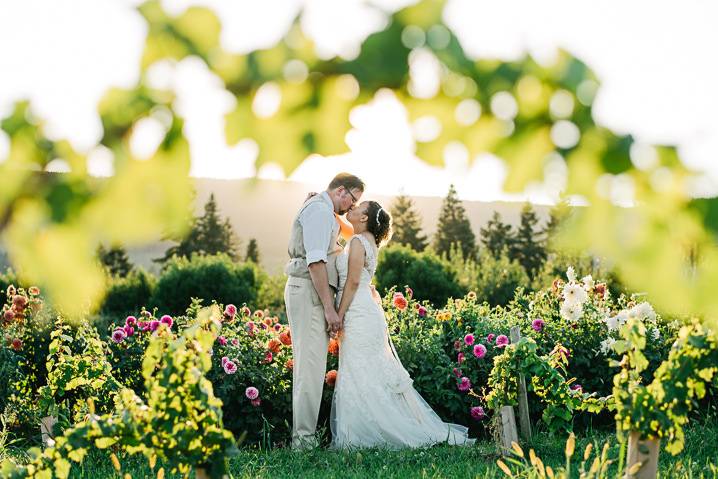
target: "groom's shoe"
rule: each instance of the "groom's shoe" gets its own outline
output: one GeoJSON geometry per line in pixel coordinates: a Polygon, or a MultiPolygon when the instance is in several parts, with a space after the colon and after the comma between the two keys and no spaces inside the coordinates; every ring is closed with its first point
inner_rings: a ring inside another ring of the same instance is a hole
{"type": "Polygon", "coordinates": [[[319,444],[316,435],[310,436],[296,436],[292,438],[292,450],[297,451],[304,451],[313,449],[317,448],[319,444]]]}

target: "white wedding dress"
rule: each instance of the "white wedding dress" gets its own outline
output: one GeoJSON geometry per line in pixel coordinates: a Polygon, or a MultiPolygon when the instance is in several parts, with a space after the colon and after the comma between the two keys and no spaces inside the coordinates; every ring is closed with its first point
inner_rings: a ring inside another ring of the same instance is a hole
{"type": "MultiPolygon", "coordinates": [[[[370,283],[376,269],[377,248],[361,235],[355,235],[350,243],[350,248],[356,244],[355,237],[362,243],[366,252],[365,264],[362,270],[360,284],[344,318],[344,328],[340,342],[339,365],[333,398],[330,422],[333,448],[375,447],[396,448],[426,446],[441,442],[452,444],[473,444],[475,440],[467,437],[468,428],[462,426],[443,422],[439,417],[412,386],[413,381],[402,365],[391,342],[383,309],[374,300],[371,293],[370,283]]],[[[338,305],[348,272],[348,253],[343,253],[336,260],[339,277],[338,305]]]]}

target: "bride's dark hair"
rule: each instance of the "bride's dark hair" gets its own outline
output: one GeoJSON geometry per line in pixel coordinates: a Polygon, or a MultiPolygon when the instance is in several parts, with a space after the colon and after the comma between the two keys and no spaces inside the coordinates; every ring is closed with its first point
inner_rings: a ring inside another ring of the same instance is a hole
{"type": "Polygon", "coordinates": [[[380,204],[374,201],[369,201],[368,207],[366,213],[368,217],[367,224],[367,230],[374,235],[377,247],[389,240],[392,234],[391,225],[392,220],[390,214],[386,210],[382,208],[380,204]]]}

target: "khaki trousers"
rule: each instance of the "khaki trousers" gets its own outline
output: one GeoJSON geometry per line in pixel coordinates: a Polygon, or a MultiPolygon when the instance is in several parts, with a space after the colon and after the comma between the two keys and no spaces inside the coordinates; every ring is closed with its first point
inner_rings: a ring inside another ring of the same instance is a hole
{"type": "Polygon", "coordinates": [[[316,429],[322,396],[326,367],[329,336],[326,330],[326,323],[323,306],[311,280],[290,276],[285,287],[285,301],[288,319],[291,331],[293,356],[292,411],[293,415],[292,448],[312,447],[317,446],[316,429]]]}

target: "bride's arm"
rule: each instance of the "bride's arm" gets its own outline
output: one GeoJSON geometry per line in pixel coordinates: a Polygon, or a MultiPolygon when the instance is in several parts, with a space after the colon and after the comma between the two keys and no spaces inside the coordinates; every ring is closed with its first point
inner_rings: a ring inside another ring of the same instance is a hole
{"type": "Polygon", "coordinates": [[[350,244],[348,263],[348,270],[347,277],[338,311],[339,318],[343,321],[344,316],[351,303],[359,285],[361,277],[361,272],[364,266],[366,253],[362,243],[358,238],[354,238],[350,244]]]}

